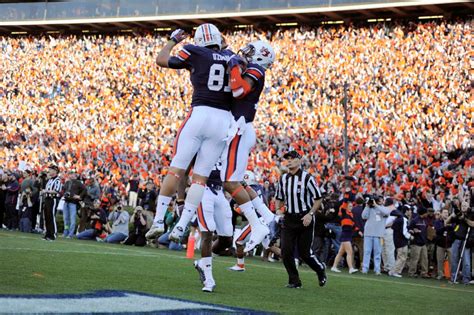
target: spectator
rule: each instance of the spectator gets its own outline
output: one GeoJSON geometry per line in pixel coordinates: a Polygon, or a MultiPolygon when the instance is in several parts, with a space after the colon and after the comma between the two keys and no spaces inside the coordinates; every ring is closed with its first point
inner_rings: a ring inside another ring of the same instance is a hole
{"type": "Polygon", "coordinates": [[[410,255],[409,268],[408,272],[410,277],[416,277],[418,264],[420,264],[420,273],[423,278],[429,278],[428,271],[428,265],[427,238],[427,225],[425,219],[428,215],[427,211],[424,207],[420,207],[417,214],[411,221],[409,227],[409,233],[413,236],[413,240],[410,247],[410,255]]]}
{"type": "Polygon", "coordinates": [[[89,228],[81,232],[76,235],[77,239],[82,240],[102,240],[100,238],[105,230],[105,225],[107,222],[107,218],[105,210],[101,208],[101,204],[100,200],[95,200],[91,209],[89,209],[88,218],[89,224],[89,228]]]}
{"type": "Polygon", "coordinates": [[[142,208],[146,211],[156,212],[155,211],[155,202],[157,197],[157,193],[154,188],[154,185],[152,181],[148,181],[146,185],[145,189],[140,189],[138,193],[139,203],[142,208]]]}
{"type": "Polygon", "coordinates": [[[363,264],[363,257],[364,249],[363,245],[364,239],[363,240],[364,227],[365,223],[362,218],[362,214],[364,207],[364,201],[360,196],[356,200],[356,204],[352,211],[354,221],[355,225],[355,231],[353,237],[352,243],[357,249],[355,257],[355,261],[359,262],[361,269],[363,264]]]}
{"type": "Polygon", "coordinates": [[[402,277],[402,273],[406,263],[408,255],[408,242],[412,237],[408,230],[409,223],[409,219],[411,216],[412,209],[409,205],[404,205],[401,210],[395,210],[393,213],[396,217],[392,225],[394,246],[396,251],[396,259],[394,267],[389,271],[389,276],[401,278],[402,277]]]}
{"type": "MultiPolygon", "coordinates": [[[[165,224],[167,227],[167,232],[163,234],[157,238],[157,244],[172,250],[182,250],[183,247],[182,244],[174,241],[169,238],[171,232],[174,226],[175,226],[179,219],[177,215],[176,211],[174,211],[174,207],[173,203],[171,203],[166,213],[165,218],[165,224]]],[[[190,230],[186,229],[183,239],[187,238],[190,230]]]]}
{"type": "Polygon", "coordinates": [[[457,274],[456,274],[458,265],[460,258],[462,261],[461,267],[462,273],[462,284],[469,284],[471,277],[471,248],[473,244],[466,243],[465,249],[462,257],[460,257],[465,241],[469,239],[471,235],[468,233],[473,233],[474,221],[472,211],[469,212],[469,205],[464,201],[459,209],[455,209],[447,221],[448,224],[455,224],[455,239],[452,245],[451,250],[451,282],[456,283],[457,281],[457,274]]]}
{"type": "Polygon", "coordinates": [[[6,210],[6,206],[5,201],[6,197],[6,193],[7,173],[6,175],[0,167],[0,228],[7,228],[5,224],[3,223],[6,223],[6,216],[5,218],[6,210]]]}
{"type": "Polygon", "coordinates": [[[77,233],[83,232],[86,229],[89,222],[89,213],[92,205],[98,200],[100,201],[100,188],[94,177],[90,176],[85,182],[87,194],[85,195],[84,200],[81,204],[80,211],[80,216],[79,214],[80,220],[79,225],[77,231],[77,233]]]}
{"type": "Polygon", "coordinates": [[[435,221],[434,225],[436,232],[436,247],[437,269],[437,279],[440,280],[444,278],[444,268],[443,270],[445,260],[451,261],[451,247],[454,241],[454,225],[450,223],[447,223],[449,216],[449,212],[447,208],[441,210],[441,214],[439,219],[435,221]]]}
{"type": "MultiPolygon", "coordinates": [[[[382,259],[384,266],[383,268],[385,272],[389,273],[393,268],[395,264],[395,248],[394,243],[393,230],[391,227],[396,217],[390,214],[386,220],[385,227],[385,232],[383,238],[382,259]]],[[[384,205],[392,212],[396,209],[395,202],[393,198],[387,198],[384,205]]]]}
{"type": "Polygon", "coordinates": [[[138,194],[139,187],[140,183],[138,175],[134,174],[129,181],[126,188],[128,195],[129,200],[129,204],[128,205],[134,208],[137,206],[138,194]]]}
{"type": "Polygon", "coordinates": [[[106,243],[119,243],[123,241],[128,237],[129,233],[129,225],[128,227],[130,217],[128,212],[124,208],[120,203],[114,209],[108,216],[108,222],[106,228],[109,233],[105,240],[106,243]],[[110,227],[110,223],[112,223],[112,227],[110,227]]]}
{"type": "Polygon", "coordinates": [[[341,219],[341,225],[342,229],[341,238],[341,246],[337,255],[334,261],[333,268],[332,266],[331,271],[339,273],[341,272],[337,267],[344,254],[346,254],[346,258],[349,269],[350,274],[354,273],[358,271],[354,266],[353,261],[352,236],[354,232],[355,225],[352,213],[352,203],[346,200],[341,206],[339,212],[339,216],[341,219]]]}
{"type": "Polygon", "coordinates": [[[137,206],[134,210],[129,222],[133,224],[133,230],[129,233],[129,237],[125,241],[123,244],[128,245],[133,245],[142,247],[146,245],[146,239],[145,234],[147,230],[146,228],[147,224],[147,220],[142,207],[137,206]]]}
{"type": "Polygon", "coordinates": [[[17,230],[19,227],[18,222],[19,224],[19,213],[16,208],[18,199],[18,195],[20,188],[16,174],[10,172],[6,174],[5,181],[1,188],[5,191],[5,201],[6,217],[5,219],[7,228],[10,230],[17,230]]]}
{"type": "Polygon", "coordinates": [[[370,259],[373,251],[374,265],[374,270],[376,275],[381,275],[381,256],[382,248],[381,241],[384,235],[385,230],[386,220],[392,209],[379,205],[380,200],[376,200],[370,196],[367,200],[367,204],[362,213],[362,218],[367,220],[364,227],[364,253],[362,273],[368,274],[370,259]]]}
{"type": "Polygon", "coordinates": [[[65,238],[71,238],[75,235],[77,211],[80,206],[80,201],[84,199],[87,193],[85,185],[78,179],[78,175],[73,169],[69,174],[69,179],[65,183],[63,187],[64,191],[63,197],[65,201],[62,211],[63,209],[64,230],[63,234],[65,238]]]}
{"type": "Polygon", "coordinates": [[[21,232],[30,233],[32,230],[32,226],[33,204],[33,193],[31,187],[26,187],[23,191],[20,196],[20,224],[19,224],[21,232]]]}

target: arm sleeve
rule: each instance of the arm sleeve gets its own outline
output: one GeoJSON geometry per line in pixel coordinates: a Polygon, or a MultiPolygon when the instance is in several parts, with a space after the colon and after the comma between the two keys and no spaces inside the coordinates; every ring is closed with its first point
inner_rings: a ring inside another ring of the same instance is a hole
{"type": "Polygon", "coordinates": [[[322,198],[322,195],[318,186],[317,186],[315,181],[313,177],[309,175],[310,177],[308,184],[308,188],[310,191],[315,200],[318,200],[322,198]]]}
{"type": "Polygon", "coordinates": [[[252,79],[256,82],[257,82],[264,79],[264,74],[263,70],[253,66],[249,66],[245,71],[243,75],[248,77],[252,79]]]}
{"type": "Polygon", "coordinates": [[[366,206],[363,211],[361,216],[363,216],[361,217],[365,220],[369,219],[369,211],[370,211],[368,207],[366,206]]]}
{"type": "Polygon", "coordinates": [[[284,200],[283,195],[283,185],[282,183],[284,174],[280,179],[277,186],[276,194],[275,198],[281,201],[283,201],[284,200]]]}
{"type": "Polygon", "coordinates": [[[189,67],[189,66],[186,62],[181,59],[173,56],[169,58],[168,63],[169,68],[176,69],[188,69],[189,67]]]}

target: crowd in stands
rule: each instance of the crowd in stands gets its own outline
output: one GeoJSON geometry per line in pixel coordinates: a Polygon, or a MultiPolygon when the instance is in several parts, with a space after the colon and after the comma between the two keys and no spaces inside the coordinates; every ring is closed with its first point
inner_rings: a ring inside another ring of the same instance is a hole
{"type": "MultiPolygon", "coordinates": [[[[275,63],[267,73],[267,81],[255,122],[258,142],[248,165],[268,187],[274,185],[280,173],[280,157],[289,148],[296,149],[307,157],[305,164],[325,190],[340,192],[344,169],[344,110],[342,104],[345,82],[347,87],[349,154],[349,169],[355,194],[392,196],[395,200],[419,204],[438,213],[456,199],[468,200],[473,188],[472,113],[472,81],[469,76],[472,20],[438,21],[432,22],[410,22],[356,26],[282,28],[267,30],[243,30],[226,32],[226,40],[235,51],[250,41],[260,38],[269,40],[277,52],[275,63]]],[[[155,65],[155,57],[168,38],[157,33],[126,35],[81,35],[0,37],[1,60],[0,103],[0,165],[5,172],[5,184],[23,177],[16,171],[22,161],[38,174],[52,161],[64,172],[74,171],[81,174],[90,184],[99,186],[104,197],[119,200],[130,192],[129,180],[134,174],[141,184],[149,183],[158,188],[170,160],[174,137],[189,108],[191,92],[188,75],[185,70],[162,70],[155,65]]]]}

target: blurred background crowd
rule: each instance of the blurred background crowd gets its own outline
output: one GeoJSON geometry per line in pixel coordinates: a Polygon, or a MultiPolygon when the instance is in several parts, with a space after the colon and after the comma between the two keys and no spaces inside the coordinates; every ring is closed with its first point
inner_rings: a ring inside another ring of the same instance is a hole
{"type": "MultiPolygon", "coordinates": [[[[418,216],[418,209],[439,217],[445,208],[449,216],[464,206],[472,208],[473,175],[472,124],[473,101],[471,69],[472,20],[440,20],[427,22],[392,22],[388,24],[234,30],[224,33],[229,46],[236,51],[250,41],[261,38],[269,40],[277,52],[276,62],[267,73],[267,80],[255,123],[258,142],[248,165],[265,189],[265,199],[273,211],[274,186],[281,172],[280,157],[290,148],[299,151],[305,158],[305,166],[316,178],[327,194],[341,201],[344,181],[343,106],[344,86],[347,82],[349,154],[349,169],[352,187],[350,203],[374,195],[393,198],[402,212],[409,208],[418,216]]],[[[59,167],[63,184],[72,179],[80,181],[84,187],[78,193],[76,212],[80,214],[83,209],[104,209],[96,217],[104,227],[93,238],[119,233],[128,235],[128,225],[133,218],[134,233],[140,234],[149,225],[160,182],[170,161],[174,136],[188,111],[192,92],[188,74],[183,70],[164,70],[156,66],[155,57],[168,38],[156,32],[130,35],[79,35],[0,37],[0,135],[0,186],[0,225],[10,229],[20,228],[23,215],[30,217],[29,230],[34,229],[39,221],[39,193],[46,181],[45,169],[52,163],[59,167]],[[118,214],[126,205],[132,207],[129,216],[118,214]],[[32,205],[24,215],[23,203],[32,205]],[[113,225],[116,220],[121,222],[122,228],[113,225]]],[[[92,221],[88,213],[84,212],[69,237],[85,231],[92,221]]],[[[340,216],[336,216],[324,225],[324,239],[334,239],[335,228],[328,228],[328,223],[340,228],[340,216]]],[[[336,254],[338,250],[336,242],[330,246],[336,254]]],[[[335,258],[326,252],[325,261],[335,258]]],[[[145,245],[138,236],[134,243],[145,245]]]]}

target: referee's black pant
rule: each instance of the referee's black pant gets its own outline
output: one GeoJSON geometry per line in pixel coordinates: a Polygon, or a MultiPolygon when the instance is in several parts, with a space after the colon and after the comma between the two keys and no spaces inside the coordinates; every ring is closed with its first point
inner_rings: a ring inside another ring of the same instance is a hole
{"type": "Polygon", "coordinates": [[[314,217],[310,226],[304,227],[302,220],[304,214],[285,214],[281,234],[281,250],[283,262],[289,276],[289,284],[301,285],[301,282],[298,271],[296,267],[294,253],[296,247],[301,259],[312,269],[317,273],[319,279],[322,279],[325,275],[324,266],[312,252],[312,246],[314,226],[314,217]]]}
{"type": "Polygon", "coordinates": [[[47,197],[44,199],[43,206],[44,221],[45,233],[45,238],[48,238],[53,240],[56,239],[57,228],[56,223],[56,216],[55,218],[57,205],[59,200],[56,198],[47,197]]]}

